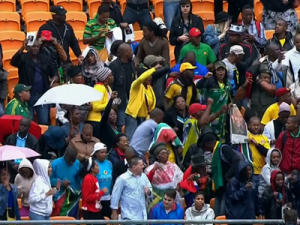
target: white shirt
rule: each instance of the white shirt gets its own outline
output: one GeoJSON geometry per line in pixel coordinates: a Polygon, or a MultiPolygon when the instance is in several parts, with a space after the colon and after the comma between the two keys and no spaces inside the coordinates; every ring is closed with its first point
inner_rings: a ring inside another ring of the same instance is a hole
{"type": "Polygon", "coordinates": [[[285,58],[286,59],[282,60],[282,64],[289,67],[294,76],[294,81],[297,81],[298,79],[298,72],[300,68],[300,52],[296,50],[296,47],[294,47],[294,48],[290,50],[285,53],[285,58]],[[291,62],[292,67],[291,69],[290,64],[291,62]]]}

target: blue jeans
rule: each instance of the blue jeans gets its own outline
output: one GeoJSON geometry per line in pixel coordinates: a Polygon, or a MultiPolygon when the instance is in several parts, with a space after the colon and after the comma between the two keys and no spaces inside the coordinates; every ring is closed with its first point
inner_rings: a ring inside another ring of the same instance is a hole
{"type": "Polygon", "coordinates": [[[139,11],[136,10],[129,7],[126,7],[123,17],[124,21],[128,23],[129,24],[133,24],[137,21],[142,29],[143,25],[151,21],[152,20],[150,14],[149,9],[143,9],[139,11]]]}
{"type": "MultiPolygon", "coordinates": [[[[35,213],[34,214],[31,210],[29,213],[29,216],[30,220],[49,220],[50,218],[50,216],[45,216],[39,215],[35,213]]],[[[49,225],[45,223],[43,224],[40,225],[49,225]]]]}
{"type": "Polygon", "coordinates": [[[172,22],[173,19],[176,14],[179,10],[179,2],[164,2],[164,8],[163,12],[164,10],[164,19],[166,26],[168,29],[169,30],[170,30],[172,22]]]}
{"type": "Polygon", "coordinates": [[[37,113],[38,123],[41,124],[45,125],[49,125],[50,110],[50,106],[48,105],[42,105],[34,107],[34,105],[37,101],[42,95],[40,94],[36,94],[32,93],[29,102],[30,109],[33,116],[35,111],[37,113]]]}
{"type": "Polygon", "coordinates": [[[126,114],[125,117],[125,133],[129,141],[130,141],[136,129],[144,120],[143,118],[139,118],[137,117],[136,119],[126,114]]]}

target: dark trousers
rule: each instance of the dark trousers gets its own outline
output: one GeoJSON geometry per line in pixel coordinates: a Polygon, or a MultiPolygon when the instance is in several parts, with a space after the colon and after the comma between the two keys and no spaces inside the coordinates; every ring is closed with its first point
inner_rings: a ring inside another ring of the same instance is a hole
{"type": "Polygon", "coordinates": [[[84,210],[82,210],[82,215],[85,220],[104,220],[104,216],[102,215],[102,211],[96,213],[84,210]]]}
{"type": "Polygon", "coordinates": [[[101,212],[103,216],[108,217],[109,217],[110,219],[111,215],[110,200],[106,201],[101,201],[101,203],[102,207],[101,212]]]}

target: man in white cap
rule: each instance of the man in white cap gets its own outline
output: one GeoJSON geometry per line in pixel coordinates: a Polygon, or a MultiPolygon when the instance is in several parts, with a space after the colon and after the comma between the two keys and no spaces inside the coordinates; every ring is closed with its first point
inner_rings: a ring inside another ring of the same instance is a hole
{"type": "Polygon", "coordinates": [[[280,133],[284,130],[285,130],[285,125],[289,116],[290,116],[290,105],[284,102],[282,102],[279,107],[279,109],[278,118],[267,123],[265,127],[264,128],[263,134],[269,139],[271,147],[273,146],[274,148],[276,140],[279,136],[280,133]]]}
{"type": "Polygon", "coordinates": [[[231,84],[232,88],[232,90],[236,91],[237,87],[236,86],[236,82],[239,76],[239,72],[236,66],[236,64],[240,62],[243,58],[245,54],[245,53],[242,46],[238,45],[234,45],[230,47],[230,48],[228,57],[223,59],[222,61],[224,62],[227,68],[227,72],[228,80],[231,84]]]}

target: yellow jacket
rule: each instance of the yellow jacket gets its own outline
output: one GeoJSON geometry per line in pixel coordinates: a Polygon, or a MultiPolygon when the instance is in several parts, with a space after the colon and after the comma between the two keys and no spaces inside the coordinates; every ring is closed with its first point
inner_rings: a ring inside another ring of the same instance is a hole
{"type": "MultiPolygon", "coordinates": [[[[146,80],[150,78],[156,70],[155,68],[151,68],[145,72],[131,84],[129,101],[126,109],[125,113],[135,118],[136,118],[138,114],[139,116],[145,118],[148,116],[148,112],[145,99],[145,92],[146,88],[143,84],[146,80]]],[[[153,104],[149,105],[149,111],[151,111],[155,108],[156,102],[156,100],[154,92],[151,86],[152,85],[148,85],[147,88],[152,94],[153,98],[153,104]]]]}
{"type": "Polygon", "coordinates": [[[101,83],[97,83],[96,85],[95,83],[94,89],[95,89],[101,93],[103,94],[103,98],[100,101],[92,102],[92,110],[89,112],[87,120],[89,121],[100,122],[102,117],[101,113],[104,111],[108,103],[110,98],[111,88],[108,86],[107,88],[101,83]],[[108,90],[106,89],[108,88],[108,90]]]}

